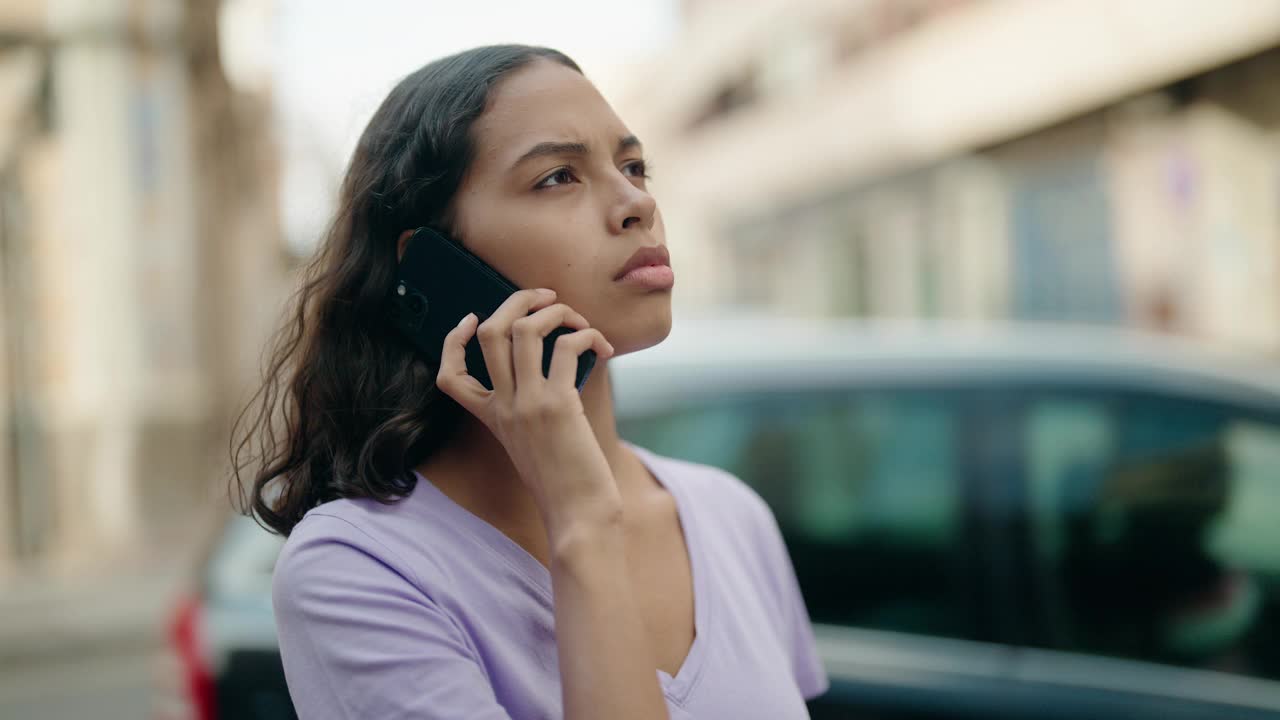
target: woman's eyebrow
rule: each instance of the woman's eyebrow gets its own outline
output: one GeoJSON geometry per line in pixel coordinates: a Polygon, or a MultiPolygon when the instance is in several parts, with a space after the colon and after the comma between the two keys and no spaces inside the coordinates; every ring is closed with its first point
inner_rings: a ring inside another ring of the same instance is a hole
{"type": "MultiPolygon", "coordinates": [[[[527,161],[538,157],[572,155],[584,156],[589,154],[590,148],[586,143],[578,142],[565,142],[549,141],[536,144],[517,159],[512,166],[512,170],[527,161]]],[[[619,154],[633,148],[641,148],[642,144],[635,135],[628,135],[620,139],[615,153],[619,154]]]]}
{"type": "Polygon", "coordinates": [[[542,142],[535,145],[512,164],[513,169],[533,158],[549,156],[571,155],[584,156],[589,154],[589,148],[585,143],[577,142],[556,142],[542,142]]]}
{"type": "Polygon", "coordinates": [[[620,154],[632,148],[641,149],[643,148],[641,141],[634,135],[628,135],[620,138],[616,153],[620,154]]]}

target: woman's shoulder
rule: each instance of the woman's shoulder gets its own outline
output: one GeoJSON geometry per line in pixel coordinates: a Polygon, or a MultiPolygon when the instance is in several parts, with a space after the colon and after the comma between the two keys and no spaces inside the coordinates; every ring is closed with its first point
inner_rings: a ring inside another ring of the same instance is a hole
{"type": "Polygon", "coordinates": [[[436,552],[441,546],[431,535],[448,536],[422,515],[422,509],[415,506],[410,495],[387,502],[366,498],[342,498],[320,504],[308,511],[286,539],[276,562],[275,583],[306,583],[313,572],[327,577],[334,565],[341,565],[348,577],[361,574],[384,574],[388,569],[401,579],[425,591],[435,584],[432,577],[441,571],[436,552]]]}
{"type": "Polygon", "coordinates": [[[384,502],[371,498],[343,498],[327,501],[308,510],[293,530],[286,542],[286,546],[310,543],[338,542],[367,550],[391,543],[397,526],[407,524],[409,512],[407,496],[384,502]]]}
{"type": "Polygon", "coordinates": [[[319,504],[307,511],[300,524],[318,518],[335,518],[354,526],[372,528],[409,521],[407,516],[413,514],[412,501],[417,487],[402,496],[379,499],[368,497],[339,498],[319,504]]]}
{"type": "Polygon", "coordinates": [[[385,527],[394,514],[368,507],[369,502],[362,499],[339,499],[326,502],[309,510],[294,527],[286,539],[276,562],[275,576],[292,575],[317,566],[313,561],[321,563],[341,556],[356,565],[362,564],[360,557],[370,563],[378,563],[395,567],[402,564],[385,527]]]}

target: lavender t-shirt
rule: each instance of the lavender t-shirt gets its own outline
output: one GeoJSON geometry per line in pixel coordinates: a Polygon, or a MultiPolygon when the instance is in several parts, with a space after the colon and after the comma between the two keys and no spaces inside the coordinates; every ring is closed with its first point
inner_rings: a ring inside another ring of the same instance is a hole
{"type": "MultiPolygon", "coordinates": [[[[368,500],[336,500],[311,509],[290,535],[274,570],[273,599],[283,661],[291,696],[301,719],[521,720],[563,717],[549,570],[502,533],[456,504],[419,474],[413,494],[391,506],[368,500]]],[[[629,445],[658,480],[673,496],[689,549],[694,588],[695,640],[676,676],[657,670],[672,719],[787,719],[808,717],[803,699],[820,695],[828,687],[797,582],[774,518],[764,502],[739,479],[722,470],[669,458],[629,445]]]]}

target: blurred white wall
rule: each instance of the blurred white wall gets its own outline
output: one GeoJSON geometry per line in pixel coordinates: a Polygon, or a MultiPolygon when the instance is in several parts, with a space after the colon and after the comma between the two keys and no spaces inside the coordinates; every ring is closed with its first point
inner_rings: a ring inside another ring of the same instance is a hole
{"type": "MultiPolygon", "coordinates": [[[[175,543],[194,541],[192,522],[226,506],[206,501],[226,462],[209,450],[225,448],[224,418],[239,380],[227,367],[245,343],[258,347],[264,335],[252,309],[229,321],[218,319],[241,295],[268,307],[284,272],[272,197],[266,199],[272,213],[241,221],[256,205],[227,198],[225,166],[238,160],[238,129],[229,123],[226,98],[214,98],[221,72],[207,64],[217,0],[180,3],[157,0],[24,0],[0,13],[0,32],[11,40],[0,57],[1,70],[25,58],[28,92],[11,91],[0,71],[0,92],[13,102],[0,115],[0,183],[0,233],[7,256],[0,295],[5,305],[3,437],[17,439],[2,449],[4,513],[0,523],[0,566],[73,574],[161,556],[175,543]],[[275,274],[253,287],[236,289],[229,268],[243,262],[275,274]],[[243,322],[250,333],[225,332],[225,322],[243,322]]],[[[268,161],[240,179],[240,189],[259,187],[255,175],[272,179],[268,161]]]]}

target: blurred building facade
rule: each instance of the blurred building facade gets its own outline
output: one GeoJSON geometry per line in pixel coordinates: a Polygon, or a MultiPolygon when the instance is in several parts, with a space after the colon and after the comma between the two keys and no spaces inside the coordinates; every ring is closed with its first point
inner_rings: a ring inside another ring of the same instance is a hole
{"type": "Polygon", "coordinates": [[[1280,10],[1277,2],[1128,1],[888,0],[733,3],[702,0],[688,3],[685,38],[637,80],[617,104],[621,114],[655,152],[659,192],[676,264],[700,281],[677,287],[677,301],[686,305],[765,306],[808,314],[1017,319],[1139,325],[1280,353],[1280,10]]]}
{"type": "Polygon", "coordinates": [[[149,562],[192,536],[192,527],[227,504],[217,496],[226,463],[226,427],[255,368],[263,335],[282,291],[286,261],[276,219],[275,174],[267,100],[234,90],[223,75],[219,56],[217,0],[8,0],[0,10],[0,319],[3,332],[0,384],[0,578],[8,572],[78,572],[128,561],[149,562]]]}

